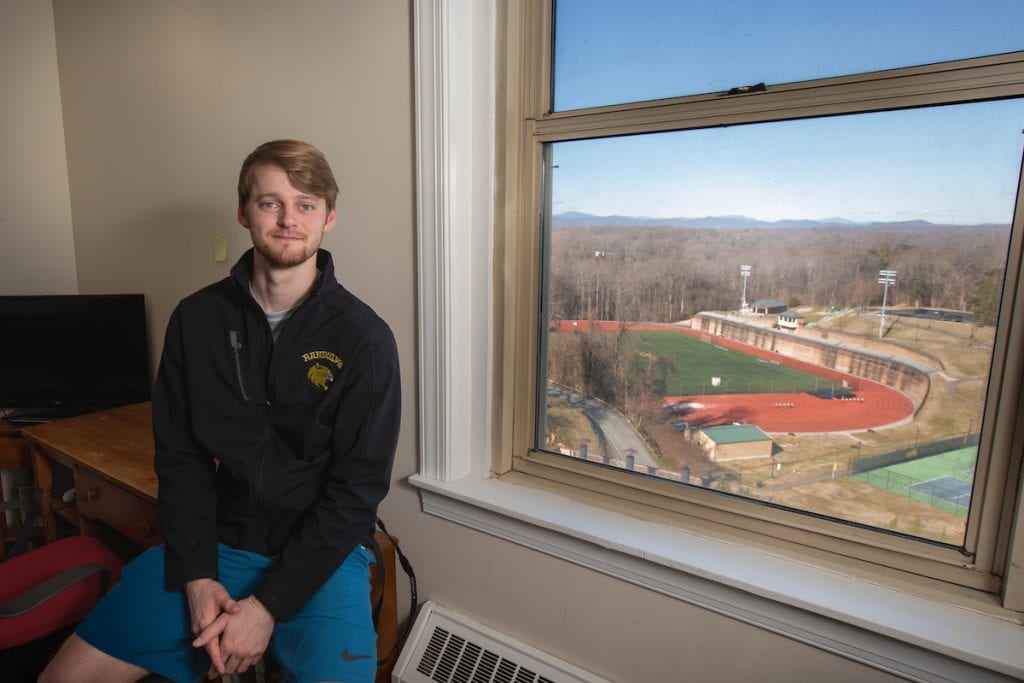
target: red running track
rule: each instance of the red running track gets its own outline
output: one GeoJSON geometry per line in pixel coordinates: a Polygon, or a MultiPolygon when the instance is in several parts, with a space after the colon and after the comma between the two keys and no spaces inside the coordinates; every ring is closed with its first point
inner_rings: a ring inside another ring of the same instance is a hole
{"type": "MultiPolygon", "coordinates": [[[[684,402],[700,405],[677,417],[691,426],[721,425],[736,422],[756,425],[764,431],[801,433],[858,431],[890,425],[911,417],[914,413],[914,404],[907,396],[882,384],[786,357],[776,353],[691,329],[665,324],[636,323],[625,325],[627,329],[640,331],[666,330],[701,338],[711,337],[715,343],[753,356],[772,360],[833,381],[845,381],[858,388],[853,394],[854,400],[819,398],[808,393],[746,394],[665,397],[665,403],[684,402]]],[[[552,330],[565,331],[588,328],[585,321],[562,321],[552,326],[552,330]]],[[[622,327],[620,322],[602,322],[593,323],[602,331],[617,331],[622,327]]]]}

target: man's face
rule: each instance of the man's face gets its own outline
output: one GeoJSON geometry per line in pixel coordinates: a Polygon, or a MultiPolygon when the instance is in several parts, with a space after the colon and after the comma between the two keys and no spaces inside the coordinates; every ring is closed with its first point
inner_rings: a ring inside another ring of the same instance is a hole
{"type": "Polygon", "coordinates": [[[285,171],[274,164],[260,164],[254,168],[252,189],[247,204],[238,208],[238,222],[249,230],[256,251],[271,267],[286,268],[299,265],[314,257],[325,233],[335,227],[336,213],[333,209],[328,213],[324,198],[308,194],[292,186],[285,171]]]}

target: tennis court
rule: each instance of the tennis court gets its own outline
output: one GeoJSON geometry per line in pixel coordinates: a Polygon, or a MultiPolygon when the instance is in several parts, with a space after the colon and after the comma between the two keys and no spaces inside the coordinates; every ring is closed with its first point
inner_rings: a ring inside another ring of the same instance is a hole
{"type": "Polygon", "coordinates": [[[886,490],[901,494],[962,516],[966,515],[970,502],[977,448],[972,446],[936,455],[909,461],[857,474],[853,478],[886,490]]]}
{"type": "Polygon", "coordinates": [[[912,484],[910,488],[915,492],[932,497],[936,497],[965,508],[969,507],[971,494],[971,483],[947,476],[942,478],[912,484]]]}

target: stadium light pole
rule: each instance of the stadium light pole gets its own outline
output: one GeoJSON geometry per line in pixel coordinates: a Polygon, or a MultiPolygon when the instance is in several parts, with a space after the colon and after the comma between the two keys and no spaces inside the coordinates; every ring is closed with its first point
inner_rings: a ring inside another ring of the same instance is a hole
{"type": "Polygon", "coordinates": [[[740,274],[743,281],[743,288],[741,298],[741,312],[746,312],[748,308],[747,302],[745,297],[747,281],[751,274],[751,266],[747,265],[740,265],[740,274]]]}
{"type": "Polygon", "coordinates": [[[893,270],[880,270],[878,282],[884,285],[883,299],[880,317],[879,339],[883,338],[884,323],[885,319],[885,311],[887,300],[887,294],[889,286],[895,284],[897,271],[893,270]]]}

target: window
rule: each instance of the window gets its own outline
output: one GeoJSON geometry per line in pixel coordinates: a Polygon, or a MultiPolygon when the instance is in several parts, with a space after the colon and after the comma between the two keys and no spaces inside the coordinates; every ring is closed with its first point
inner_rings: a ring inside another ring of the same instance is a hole
{"type": "MultiPolygon", "coordinates": [[[[981,444],[979,515],[968,520],[979,531],[965,541],[973,556],[943,544],[773,508],[712,491],[670,484],[535,449],[541,329],[541,215],[545,157],[555,143],[735,125],[758,125],[860,113],[874,97],[879,111],[1013,99],[1024,89],[1020,54],[975,58],[958,64],[905,68],[887,74],[845,75],[810,84],[777,84],[749,96],[694,95],[653,104],[636,102],[594,109],[550,112],[550,3],[446,0],[413,4],[416,50],[420,467],[409,480],[419,491],[425,512],[645,588],[916,680],[986,680],[996,675],[1024,678],[1024,651],[1017,646],[1024,591],[1019,565],[1024,553],[1024,534],[1008,532],[1020,516],[1019,459],[1024,440],[1017,430],[1024,336],[1014,322],[1024,316],[1018,284],[1019,212],[1011,236],[981,444]],[[713,123],[704,118],[710,108],[718,112],[713,123]]],[[[757,264],[752,265],[748,292],[755,303],[753,278],[763,276],[757,264]]],[[[897,271],[895,288],[907,284],[897,271]]]]}
{"type": "Polygon", "coordinates": [[[667,479],[899,533],[963,548],[1024,139],[1024,100],[1012,99],[737,126],[551,143],[549,266],[545,276],[546,396],[537,448],[667,479]]]}
{"type": "Polygon", "coordinates": [[[1009,609],[1024,609],[1007,568],[1021,459],[1018,423],[1023,318],[1018,310],[1021,245],[1020,176],[1024,134],[1024,56],[1008,27],[1020,25],[1024,7],[995,1],[985,12],[956,3],[796,3],[629,3],[562,1],[525,8],[514,52],[523,58],[509,73],[521,88],[505,136],[514,143],[507,159],[505,230],[508,281],[503,339],[508,405],[501,413],[505,447],[493,470],[516,480],[556,482],[613,508],[653,515],[681,527],[719,528],[774,547],[800,548],[999,596],[1009,609]]]}

